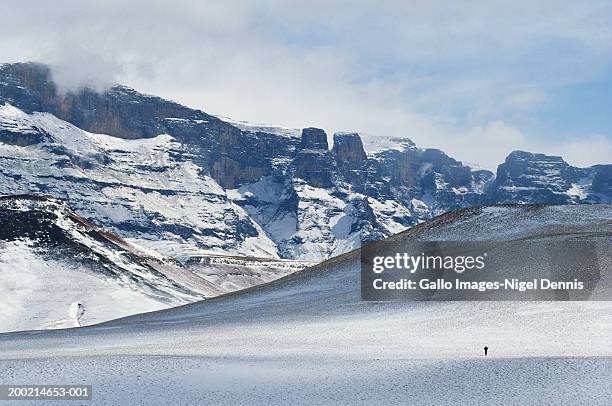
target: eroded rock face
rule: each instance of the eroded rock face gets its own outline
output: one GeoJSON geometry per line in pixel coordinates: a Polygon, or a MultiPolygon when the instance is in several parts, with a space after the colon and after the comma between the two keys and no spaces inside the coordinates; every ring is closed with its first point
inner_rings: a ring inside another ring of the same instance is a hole
{"type": "Polygon", "coordinates": [[[445,176],[445,180],[449,183],[451,187],[471,187],[472,176],[471,169],[460,162],[448,156],[440,150],[436,149],[426,149],[422,154],[421,158],[423,162],[431,164],[431,168],[434,172],[442,174],[445,176]]]}
{"type": "Polygon", "coordinates": [[[327,151],[328,147],[327,136],[324,130],[318,128],[310,127],[302,130],[302,134],[299,146],[300,150],[310,149],[317,150],[322,150],[327,151]]]}
{"type": "Polygon", "coordinates": [[[612,165],[597,165],[593,167],[594,176],[593,177],[592,188],[593,192],[598,194],[605,195],[601,198],[612,196],[612,165]]]}
{"type": "Polygon", "coordinates": [[[175,124],[183,120],[196,121],[220,132],[229,126],[220,120],[201,111],[188,108],[173,102],[156,97],[144,95],[124,86],[115,86],[102,94],[89,89],[83,89],[76,93],[71,92],[65,93],[60,92],[52,81],[50,69],[44,65],[29,63],[23,64],[7,64],[0,67],[0,72],[3,82],[3,87],[0,97],[0,102],[6,102],[26,112],[42,111],[50,113],[87,131],[107,134],[126,139],[151,138],[175,128],[175,124]]]}
{"type": "Polygon", "coordinates": [[[379,239],[455,208],[500,203],[590,203],[611,201],[611,164],[584,169],[572,167],[560,158],[518,151],[510,154],[495,175],[487,170],[474,170],[437,149],[420,149],[406,137],[387,137],[380,148],[369,138],[364,141],[357,133],[337,133],[330,151],[325,131],[312,127],[297,131],[232,124],[210,115],[118,85],[100,94],[86,89],[75,94],[58,94],[47,67],[34,64],[0,65],[0,194],[43,193],[67,200],[81,215],[124,236],[176,243],[193,248],[259,256],[277,256],[319,260],[358,247],[361,241],[379,239]]]}
{"type": "Polygon", "coordinates": [[[344,168],[354,170],[362,170],[367,160],[367,156],[365,152],[361,138],[357,133],[336,133],[334,135],[333,154],[335,155],[338,166],[344,168]]]}
{"type": "Polygon", "coordinates": [[[356,191],[363,191],[366,175],[367,177],[368,162],[361,138],[357,133],[336,133],[333,138],[334,142],[332,152],[339,172],[353,188],[356,191]]]}
{"type": "Polygon", "coordinates": [[[302,132],[301,140],[298,146],[296,154],[293,160],[294,174],[296,178],[302,179],[312,186],[322,188],[328,188],[333,186],[333,178],[335,170],[335,166],[330,152],[328,148],[327,137],[326,133],[321,129],[313,128],[305,128],[302,132]]]}
{"type": "Polygon", "coordinates": [[[264,148],[261,142],[235,128],[231,128],[220,134],[213,142],[210,153],[210,171],[211,175],[222,187],[232,189],[246,183],[250,183],[258,181],[261,177],[270,173],[271,167],[266,157],[268,151],[264,148]]]}
{"type": "Polygon", "coordinates": [[[545,202],[555,204],[571,203],[572,197],[566,193],[585,173],[577,168],[570,166],[560,157],[520,151],[513,151],[498,168],[492,196],[493,201],[504,203],[515,202],[532,203],[545,202]]]}

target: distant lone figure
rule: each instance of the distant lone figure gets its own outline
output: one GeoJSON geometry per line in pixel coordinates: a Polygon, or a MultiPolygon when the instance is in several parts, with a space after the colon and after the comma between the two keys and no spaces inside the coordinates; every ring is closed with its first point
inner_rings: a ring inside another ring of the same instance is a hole
{"type": "Polygon", "coordinates": [[[485,346],[484,349],[484,355],[487,356],[488,350],[488,346],[485,346]]]}

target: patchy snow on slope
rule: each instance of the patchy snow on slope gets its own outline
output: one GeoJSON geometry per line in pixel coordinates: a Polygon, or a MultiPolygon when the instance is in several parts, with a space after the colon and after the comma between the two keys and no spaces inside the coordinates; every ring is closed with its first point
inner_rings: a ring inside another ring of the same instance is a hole
{"type": "Polygon", "coordinates": [[[215,296],[225,292],[217,286],[187,269],[176,261],[124,240],[87,222],[70,211],[64,203],[54,199],[31,196],[13,196],[0,198],[0,214],[4,228],[0,232],[0,307],[4,309],[0,318],[0,331],[68,327],[86,325],[132,314],[176,306],[215,296]],[[81,308],[75,308],[75,303],[81,303],[81,308]]]}
{"type": "Polygon", "coordinates": [[[186,266],[192,271],[227,292],[232,292],[248,288],[275,280],[313,265],[315,263],[303,261],[279,260],[258,258],[223,256],[216,255],[210,255],[206,256],[195,256],[186,261],[186,266]]]}
{"type": "Polygon", "coordinates": [[[297,138],[301,137],[301,129],[293,129],[263,124],[257,124],[246,121],[237,120],[224,116],[215,116],[223,121],[228,123],[240,129],[245,131],[256,132],[263,132],[271,134],[275,134],[288,137],[297,138]]]}
{"type": "Polygon", "coordinates": [[[581,224],[590,223],[590,229],[594,238],[601,232],[606,232],[610,224],[609,220],[612,216],[612,207],[608,205],[593,205],[586,208],[578,205],[540,206],[492,206],[479,209],[468,209],[473,215],[461,217],[441,227],[432,228],[421,232],[420,238],[431,240],[465,241],[478,240],[511,240],[540,233],[546,235],[550,234],[550,239],[567,230],[580,229],[581,224]],[[466,229],[470,229],[471,233],[466,233],[466,229]]]}
{"type": "Polygon", "coordinates": [[[305,183],[295,183],[295,189],[300,199],[298,205],[298,219],[299,229],[290,237],[302,243],[294,248],[293,257],[315,261],[325,259],[333,255],[338,243],[337,237],[339,234],[334,234],[334,226],[347,215],[344,211],[346,203],[342,200],[331,195],[328,190],[311,186],[305,183]]]}
{"type": "Polygon", "coordinates": [[[38,129],[35,124],[34,120],[29,119],[26,114],[17,108],[12,106],[9,104],[0,105],[0,127],[5,128],[9,130],[28,134],[29,133],[36,133],[38,129]]]}
{"type": "Polygon", "coordinates": [[[580,200],[586,199],[590,192],[591,187],[592,183],[592,179],[586,178],[581,178],[578,182],[572,183],[570,188],[566,192],[567,194],[580,200]]]}
{"type": "Polygon", "coordinates": [[[68,200],[76,212],[123,236],[173,241],[219,252],[231,251],[236,254],[278,257],[276,246],[240,206],[228,199],[223,188],[191,161],[191,154],[170,135],[164,134],[150,139],[128,140],[84,131],[47,113],[27,114],[11,105],[0,106],[0,127],[15,131],[41,133],[41,142],[25,146],[0,143],[0,165],[3,169],[0,178],[0,194],[41,193],[68,200]],[[239,229],[249,230],[250,235],[236,234],[239,229]],[[143,233],[142,229],[159,230],[152,234],[143,233]]]}
{"type": "Polygon", "coordinates": [[[388,136],[378,136],[360,133],[359,134],[361,137],[364,149],[368,153],[374,153],[389,150],[395,150],[402,151],[406,149],[412,149],[417,147],[412,140],[406,137],[388,136]]]}

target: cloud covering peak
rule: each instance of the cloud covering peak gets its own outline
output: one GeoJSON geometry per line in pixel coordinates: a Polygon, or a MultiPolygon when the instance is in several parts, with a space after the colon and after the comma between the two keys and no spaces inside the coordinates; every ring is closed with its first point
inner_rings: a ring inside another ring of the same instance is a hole
{"type": "Polygon", "coordinates": [[[84,87],[102,90],[118,82],[210,112],[244,120],[292,127],[320,126],[329,131],[359,131],[377,135],[408,136],[422,146],[441,148],[462,160],[492,168],[512,150],[523,149],[564,155],[571,163],[583,165],[610,161],[612,123],[600,116],[572,114],[575,106],[612,102],[611,96],[594,97],[599,88],[593,86],[590,92],[579,92],[591,82],[612,83],[612,27],[612,6],[607,2],[572,3],[561,8],[557,2],[471,2],[462,4],[450,1],[377,2],[373,1],[342,2],[230,1],[218,2],[106,1],[87,4],[78,1],[28,2],[8,0],[0,5],[3,62],[37,61],[51,64],[54,79],[64,92],[84,87]]]}

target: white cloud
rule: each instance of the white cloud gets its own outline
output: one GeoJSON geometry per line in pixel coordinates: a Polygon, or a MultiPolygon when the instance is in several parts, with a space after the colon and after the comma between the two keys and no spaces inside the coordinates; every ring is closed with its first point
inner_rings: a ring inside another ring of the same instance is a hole
{"type": "Polygon", "coordinates": [[[517,150],[550,154],[560,156],[569,164],[580,167],[585,167],[595,164],[609,164],[612,156],[612,141],[608,137],[601,135],[593,135],[559,139],[552,142],[543,141],[525,134],[518,129],[501,121],[494,121],[482,126],[475,127],[453,138],[443,137],[439,142],[444,142],[447,147],[445,151],[451,155],[460,158],[469,163],[476,163],[486,169],[495,170],[498,164],[503,162],[506,156],[511,152],[517,150]]]}
{"type": "Polygon", "coordinates": [[[69,46],[66,44],[61,44],[61,46],[53,56],[51,63],[51,73],[54,81],[60,90],[64,92],[77,91],[84,87],[97,91],[102,91],[106,90],[116,83],[117,79],[122,71],[122,67],[118,61],[112,59],[108,59],[93,52],[88,51],[78,44],[73,44],[69,46]],[[83,70],[83,66],[88,67],[83,70]]]}
{"type": "Polygon", "coordinates": [[[612,155],[612,142],[610,138],[602,135],[590,135],[571,140],[566,140],[557,145],[547,145],[546,149],[552,153],[563,157],[566,161],[575,166],[584,167],[592,165],[593,163],[610,164],[612,155]]]}
{"type": "Polygon", "coordinates": [[[506,156],[511,152],[515,150],[529,150],[530,147],[525,135],[515,128],[502,121],[494,121],[481,126],[477,126],[455,136],[457,137],[440,140],[448,144],[447,152],[467,162],[476,163],[484,168],[494,170],[499,163],[503,162],[506,156]]]}
{"type": "Polygon", "coordinates": [[[610,138],[588,136],[561,142],[540,136],[536,130],[545,124],[523,129],[525,122],[538,121],[537,109],[552,102],[551,89],[585,81],[603,72],[612,63],[612,5],[605,2],[572,3],[560,8],[557,2],[472,2],[434,1],[386,2],[370,1],[342,2],[234,1],[168,2],[154,1],[104,1],[86,4],[78,1],[30,2],[7,1],[0,4],[3,23],[0,27],[0,54],[6,61],[33,60],[52,63],[54,75],[66,91],[82,85],[102,89],[115,80],[210,112],[238,119],[295,127],[313,125],[332,130],[364,131],[372,134],[409,136],[422,146],[442,148],[460,159],[493,168],[513,149],[537,149],[543,152],[563,151],[578,162],[607,162],[609,158],[592,154],[579,160],[576,152],[586,145],[603,146],[610,138]]]}

